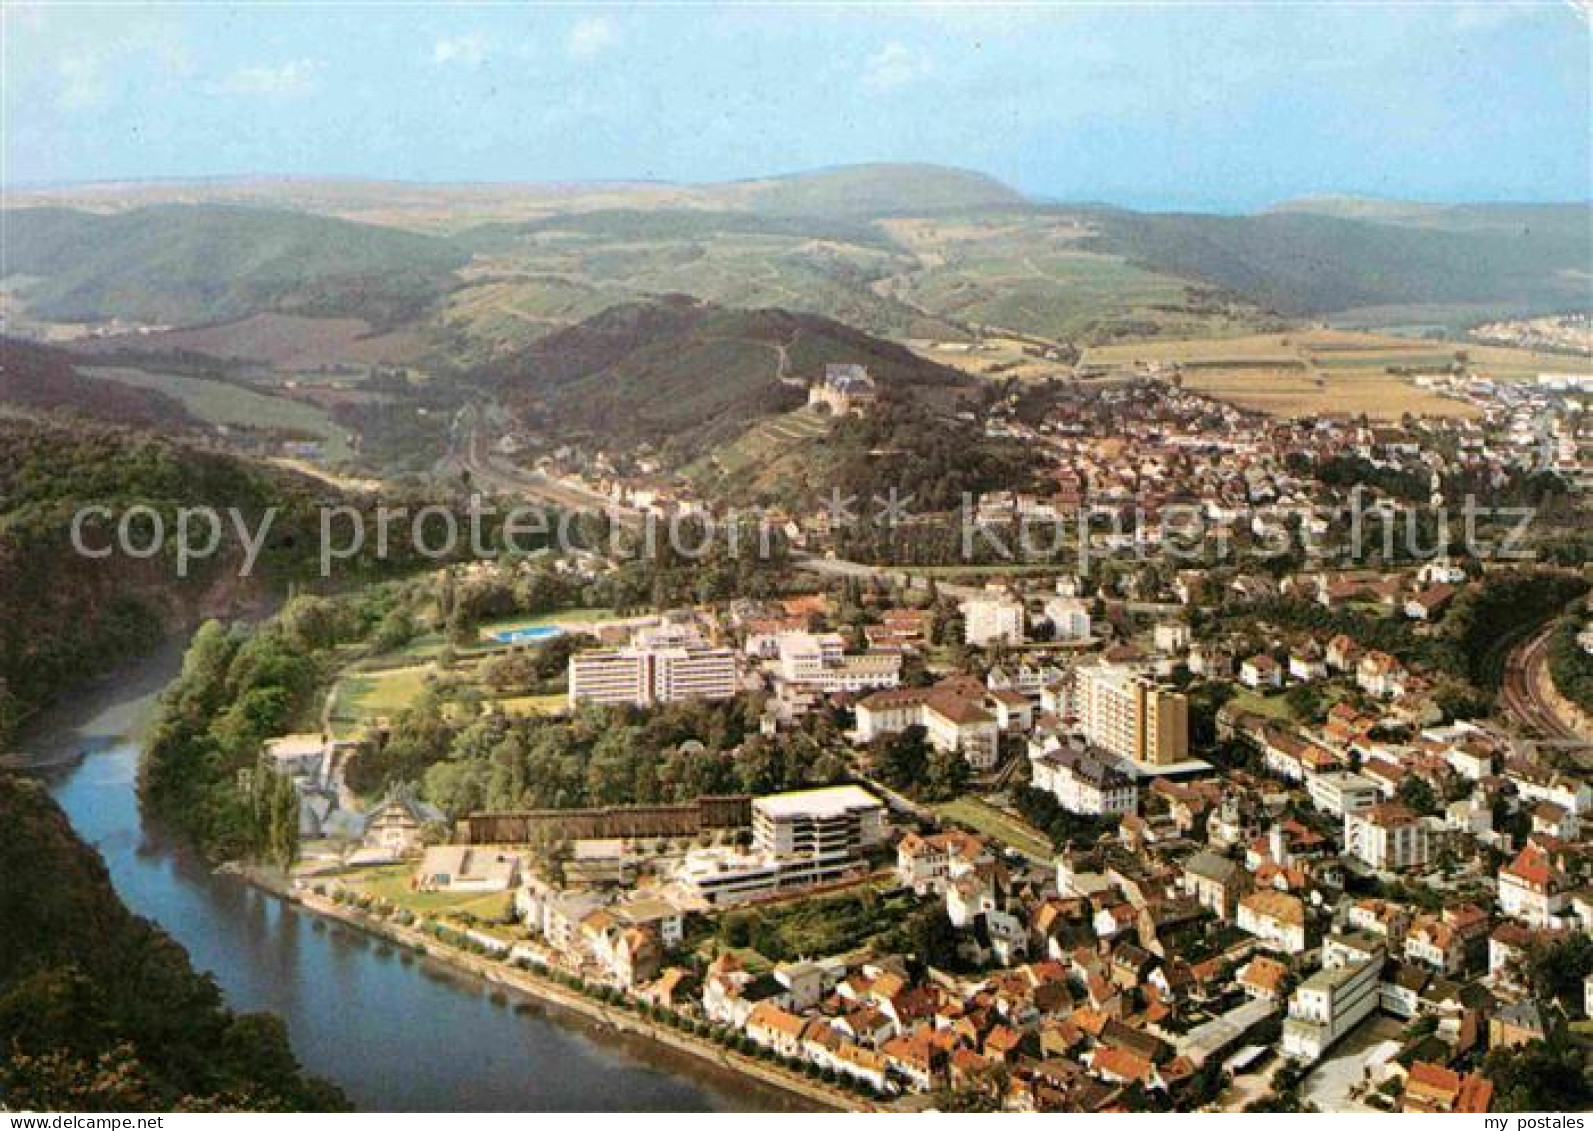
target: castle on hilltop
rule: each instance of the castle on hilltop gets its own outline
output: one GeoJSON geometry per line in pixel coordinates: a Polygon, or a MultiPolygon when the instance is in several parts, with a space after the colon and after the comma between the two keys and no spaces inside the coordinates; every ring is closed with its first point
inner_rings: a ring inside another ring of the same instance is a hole
{"type": "Polygon", "coordinates": [[[843,416],[853,413],[865,414],[875,405],[877,397],[876,383],[862,364],[826,364],[824,376],[810,387],[808,401],[809,406],[822,404],[828,407],[832,415],[843,416]]]}

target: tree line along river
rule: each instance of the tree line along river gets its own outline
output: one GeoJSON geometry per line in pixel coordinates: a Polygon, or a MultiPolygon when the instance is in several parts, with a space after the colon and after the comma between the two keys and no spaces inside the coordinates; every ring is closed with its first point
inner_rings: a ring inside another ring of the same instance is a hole
{"type": "Polygon", "coordinates": [[[117,891],[134,912],[160,923],[218,983],[234,1010],[274,1012],[285,1019],[295,1052],[308,1071],[338,1083],[361,1110],[416,1111],[478,1110],[489,1111],[769,1111],[801,1107],[801,1100],[712,1064],[550,1007],[490,990],[478,980],[287,904],[232,875],[219,873],[142,822],[135,791],[139,730],[157,692],[178,671],[181,651],[172,647],[47,713],[23,743],[23,752],[44,762],[67,759],[67,764],[42,772],[79,835],[103,855],[117,891]]]}

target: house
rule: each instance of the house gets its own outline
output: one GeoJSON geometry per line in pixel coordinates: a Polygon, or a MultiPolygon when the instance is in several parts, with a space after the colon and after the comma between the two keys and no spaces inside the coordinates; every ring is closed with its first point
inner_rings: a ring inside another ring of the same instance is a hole
{"type": "Polygon", "coordinates": [[[1361,657],[1356,667],[1356,685],[1367,694],[1383,698],[1395,698],[1405,694],[1408,684],[1408,674],[1401,663],[1394,657],[1382,651],[1370,651],[1361,657]]]}
{"type": "Polygon", "coordinates": [[[264,749],[266,762],[274,771],[301,786],[317,786],[325,782],[330,769],[330,761],[334,743],[319,733],[297,733],[267,740],[264,749]]]}
{"type": "Polygon", "coordinates": [[[1344,819],[1344,843],[1346,854],[1381,873],[1427,867],[1428,862],[1428,842],[1427,827],[1418,816],[1398,802],[1383,802],[1363,811],[1346,813],[1344,819]]]}
{"type": "Polygon", "coordinates": [[[1276,660],[1268,654],[1260,653],[1245,659],[1240,666],[1239,679],[1245,686],[1259,690],[1274,690],[1282,686],[1282,672],[1276,660]]]}
{"type": "Polygon", "coordinates": [[[761,1002],[752,1009],[746,1020],[744,1031],[750,1040],[784,1057],[797,1058],[802,1055],[805,1023],[802,1018],[771,1002],[761,1002]]]}
{"type": "Polygon", "coordinates": [[[518,882],[521,863],[519,856],[468,846],[450,845],[427,848],[415,877],[415,886],[424,891],[476,892],[484,893],[507,892],[518,882]]]}
{"type": "Polygon", "coordinates": [[[1277,960],[1260,954],[1254,956],[1238,971],[1237,982],[1250,998],[1268,1001],[1277,1001],[1283,996],[1282,989],[1289,974],[1289,966],[1277,960]]]}
{"type": "Polygon", "coordinates": [[[1438,915],[1426,914],[1415,917],[1406,936],[1403,951],[1405,959],[1423,964],[1445,974],[1458,974],[1465,964],[1466,952],[1465,940],[1461,932],[1438,915]]]}
{"type": "Polygon", "coordinates": [[[609,967],[617,982],[626,989],[633,989],[658,978],[663,966],[664,948],[657,934],[645,928],[632,927],[622,931],[612,950],[612,959],[609,967]]]}
{"type": "Polygon", "coordinates": [[[1498,1007],[1489,1020],[1489,1049],[1507,1048],[1547,1040],[1548,1030],[1538,1005],[1530,998],[1498,1007]]]}
{"type": "Polygon", "coordinates": [[[1136,812],[1139,796],[1137,778],[1124,771],[1114,759],[1104,753],[1070,747],[1048,748],[1031,760],[1031,783],[1033,788],[1050,792],[1057,800],[1059,806],[1070,812],[1092,816],[1120,816],[1136,812]]]}
{"type": "Polygon", "coordinates": [[[1259,890],[1241,897],[1238,907],[1237,925],[1243,930],[1259,939],[1262,945],[1290,954],[1301,954],[1307,949],[1305,904],[1297,897],[1273,890],[1259,890]]]}
{"type": "Polygon", "coordinates": [[[1327,678],[1329,674],[1328,666],[1321,649],[1313,640],[1291,650],[1288,661],[1288,674],[1290,678],[1303,682],[1313,682],[1327,678]]]}
{"type": "Polygon", "coordinates": [[[1437,620],[1455,597],[1458,591],[1455,586],[1445,583],[1438,583],[1408,598],[1404,606],[1404,613],[1407,618],[1416,620],[1429,621],[1437,620]]]}
{"type": "Polygon", "coordinates": [[[877,388],[876,383],[865,366],[853,363],[831,363],[826,365],[823,377],[815,382],[808,390],[808,405],[813,406],[825,406],[833,416],[842,417],[852,414],[865,415],[873,408],[877,400],[877,388]]]}
{"type": "Polygon", "coordinates": [[[994,767],[999,759],[1000,727],[996,718],[979,704],[985,694],[982,685],[969,689],[970,693],[944,683],[933,688],[899,689],[875,692],[856,704],[857,739],[866,743],[881,735],[899,732],[910,726],[922,726],[930,743],[938,750],[960,752],[974,770],[985,770],[994,767]]]}
{"type": "Polygon", "coordinates": [[[1184,862],[1181,883],[1182,889],[1223,920],[1232,920],[1240,898],[1250,888],[1249,876],[1237,861],[1210,851],[1200,851],[1184,862]]]}
{"type": "Polygon", "coordinates": [[[1566,905],[1568,884],[1565,875],[1556,865],[1549,852],[1538,844],[1529,842],[1512,861],[1502,867],[1498,874],[1498,902],[1503,913],[1530,926],[1541,928],[1561,925],[1566,905]]]}
{"type": "Polygon", "coordinates": [[[943,893],[949,881],[961,873],[991,862],[995,858],[983,840],[965,832],[954,830],[928,836],[910,832],[897,845],[897,876],[900,882],[922,896],[930,892],[943,893]]]}
{"type": "Polygon", "coordinates": [[[1340,672],[1354,671],[1358,666],[1362,651],[1359,645],[1347,635],[1339,634],[1331,639],[1325,651],[1325,658],[1329,667],[1340,672]]]}
{"type": "Polygon", "coordinates": [[[349,863],[360,865],[396,862],[423,850],[427,828],[446,827],[446,816],[434,807],[420,801],[410,789],[396,789],[366,815],[360,846],[349,858],[349,863]]]}
{"type": "Polygon", "coordinates": [[[1408,1113],[1453,1113],[1482,1114],[1491,1110],[1493,1083],[1478,1074],[1462,1075],[1439,1065],[1424,1061],[1415,1061],[1409,1069],[1401,1102],[1401,1111],[1408,1113]]]}
{"type": "Polygon", "coordinates": [[[1593,807],[1593,785],[1563,772],[1521,759],[1510,759],[1505,768],[1505,777],[1515,785],[1521,797],[1533,803],[1548,802],[1578,815],[1593,807]]]}

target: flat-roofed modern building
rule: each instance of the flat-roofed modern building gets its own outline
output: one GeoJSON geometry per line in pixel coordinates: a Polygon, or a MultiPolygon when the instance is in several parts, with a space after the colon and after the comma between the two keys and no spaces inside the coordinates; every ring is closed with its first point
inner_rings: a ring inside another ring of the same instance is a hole
{"type": "Polygon", "coordinates": [[[645,706],[691,699],[723,699],[732,697],[738,689],[737,655],[731,649],[705,646],[695,639],[682,636],[641,633],[625,648],[575,653],[568,664],[568,699],[572,708],[582,702],[617,705],[645,706]]]}
{"type": "Polygon", "coordinates": [[[753,830],[755,847],[778,856],[821,858],[839,856],[854,857],[885,838],[884,804],[861,787],[847,785],[766,796],[753,801],[753,830]]]}
{"type": "Polygon", "coordinates": [[[723,906],[838,880],[862,867],[866,851],[883,842],[886,832],[884,806],[876,797],[857,786],[839,786],[762,797],[753,802],[754,850],[702,849],[689,852],[676,876],[685,888],[710,905],[723,906]]]}

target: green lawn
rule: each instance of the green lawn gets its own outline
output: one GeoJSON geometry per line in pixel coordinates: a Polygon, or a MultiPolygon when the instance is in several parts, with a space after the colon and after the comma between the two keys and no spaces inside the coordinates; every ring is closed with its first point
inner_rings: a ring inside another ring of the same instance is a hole
{"type": "Polygon", "coordinates": [[[341,681],[338,687],[336,716],[344,717],[391,715],[408,707],[415,702],[426,688],[428,679],[435,672],[431,665],[423,664],[385,671],[353,674],[341,681]]]}
{"type": "Polygon", "coordinates": [[[1049,838],[1020,819],[993,806],[976,797],[965,796],[931,807],[942,819],[966,826],[987,837],[1002,842],[1035,859],[1048,862],[1054,858],[1055,854],[1049,838]]]}
{"type": "Polygon", "coordinates": [[[118,367],[82,369],[86,375],[163,393],[178,399],[191,414],[211,424],[242,428],[271,428],[316,437],[321,441],[326,459],[334,463],[351,459],[353,454],[347,443],[345,430],[337,425],[323,409],[308,403],[265,394],[225,382],[118,367]]]}
{"type": "Polygon", "coordinates": [[[496,700],[500,708],[508,715],[551,715],[560,713],[566,710],[568,703],[567,695],[562,694],[532,695],[501,698],[496,700]]]}
{"type": "Polygon", "coordinates": [[[1239,689],[1231,701],[1234,708],[1286,722],[1294,719],[1282,692],[1277,692],[1270,695],[1263,695],[1251,689],[1239,689]]]}
{"type": "Polygon", "coordinates": [[[454,894],[443,892],[422,892],[411,890],[410,883],[417,869],[412,865],[395,865],[362,870],[339,877],[352,889],[367,894],[419,915],[471,914],[485,919],[498,920],[506,918],[511,911],[511,897],[508,893],[454,894]]]}

